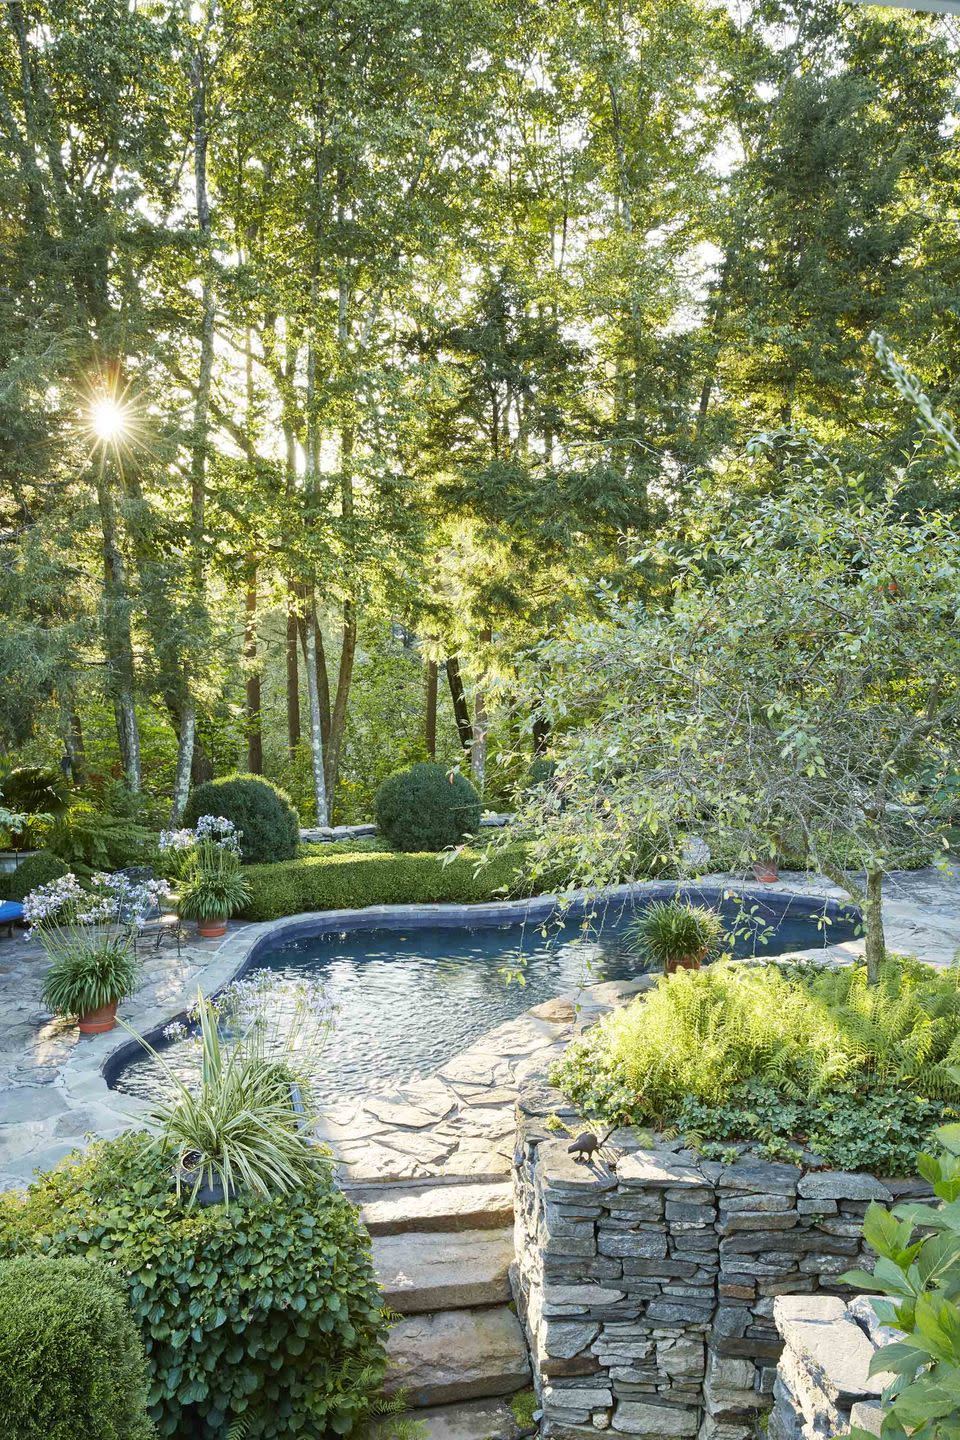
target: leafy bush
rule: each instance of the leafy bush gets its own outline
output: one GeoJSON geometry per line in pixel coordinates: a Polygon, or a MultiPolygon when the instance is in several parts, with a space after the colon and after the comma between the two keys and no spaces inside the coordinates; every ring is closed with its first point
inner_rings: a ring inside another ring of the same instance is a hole
{"type": "Polygon", "coordinates": [[[293,1195],[263,1199],[242,1196],[228,1208],[185,1209],[171,1188],[169,1163],[143,1134],[128,1133],[114,1141],[100,1143],[58,1169],[39,1176],[26,1193],[0,1196],[0,1255],[42,1249],[52,1257],[95,1255],[115,1267],[127,1284],[131,1309],[143,1336],[150,1378],[148,1401],[159,1435],[188,1440],[221,1440],[231,1422],[246,1419],[248,1440],[347,1433],[366,1416],[385,1371],[383,1303],[373,1275],[368,1239],[348,1201],[325,1175],[293,1195]]]}
{"type": "Polygon", "coordinates": [[[668,973],[688,961],[695,961],[698,966],[702,956],[717,948],[723,935],[722,919],[715,910],[672,901],[657,901],[650,904],[629,926],[625,935],[626,942],[648,963],[668,973]]]}
{"type": "Polygon", "coordinates": [[[7,878],[6,897],[12,900],[22,901],[26,895],[40,886],[61,878],[67,873],[68,867],[60,857],[46,850],[40,850],[34,855],[24,858],[13,873],[7,878]]]}
{"type": "MultiPolygon", "coordinates": [[[[31,765],[17,768],[8,773],[0,784],[0,794],[4,807],[27,817],[55,817],[63,814],[68,804],[69,786],[61,771],[45,767],[31,765]]],[[[22,846],[36,827],[28,822],[23,829],[11,829],[11,839],[22,846]]]]}
{"type": "Polygon", "coordinates": [[[480,796],[472,784],[464,775],[450,772],[435,762],[421,762],[388,778],[378,790],[375,801],[375,817],[378,828],[399,850],[409,852],[438,851],[458,844],[478,830],[481,816],[480,796]]]}
{"type": "MultiPolygon", "coordinates": [[[[919,1101],[916,1114],[935,1123],[960,1100],[960,971],[938,972],[915,961],[886,960],[877,986],[868,986],[863,965],[834,970],[813,966],[747,966],[721,962],[701,971],[682,971],[660,980],[653,992],[611,1015],[570,1047],[554,1071],[554,1081],[585,1108],[611,1120],[691,1127],[707,1138],[752,1139],[763,1133],[832,1149],[835,1155],[852,1144],[842,1112],[825,1113],[842,1091],[902,1091],[906,1116],[910,1115],[909,1097],[919,1101]],[[752,1118],[750,1083],[761,1082],[783,1100],[781,1118],[752,1118]]],[[[904,1145],[882,1137],[865,1122],[860,1128],[862,1164],[903,1159],[904,1145]]]]}
{"type": "Polygon", "coordinates": [[[191,791],[183,817],[184,826],[194,826],[203,815],[223,816],[230,820],[241,833],[241,852],[245,863],[287,861],[296,855],[299,838],[299,819],[286,793],[260,776],[239,774],[200,785],[191,791]]]}
{"type": "Polygon", "coordinates": [[[5,1435],[18,1440],[74,1440],[81,1435],[103,1440],[151,1440],[155,1432],[147,1416],[147,1373],[142,1342],[128,1308],[124,1286],[102,1266],[80,1259],[28,1256],[0,1262],[0,1409],[5,1435]]]}
{"type": "Polygon", "coordinates": [[[87,793],[77,798],[67,811],[55,821],[47,837],[48,848],[65,861],[78,875],[89,875],[95,872],[116,870],[126,866],[150,864],[157,856],[157,837],[152,826],[153,817],[143,796],[132,794],[121,782],[113,782],[100,791],[87,793]]]}
{"type": "Polygon", "coordinates": [[[84,1016],[133,994],[139,981],[140,967],[128,938],[124,935],[111,939],[79,933],[58,947],[54,962],[44,979],[43,1002],[54,1013],[63,1016],[84,1016]]]}
{"type": "Polygon", "coordinates": [[[375,853],[345,857],[312,856],[281,864],[252,867],[246,872],[252,895],[241,914],[249,920],[273,919],[306,911],[319,911],[407,903],[475,903],[528,893],[525,847],[514,844],[488,853],[465,851],[452,858],[433,854],[375,853]]]}
{"type": "MultiPolygon", "coordinates": [[[[902,1333],[903,1338],[881,1347],[870,1362],[870,1375],[893,1374],[896,1378],[883,1394],[882,1440],[957,1440],[960,1432],[960,1233],[957,1222],[957,1203],[960,1198],[960,1125],[954,1123],[935,1132],[942,1147],[940,1155],[920,1154],[918,1170],[932,1185],[940,1206],[918,1203],[900,1204],[890,1212],[873,1202],[864,1219],[864,1236],[879,1257],[874,1273],[855,1271],[841,1277],[846,1283],[891,1296],[893,1300],[872,1300],[873,1308],[881,1322],[902,1333]]],[[[870,1440],[866,1431],[853,1429],[850,1440],[870,1440]]]]}

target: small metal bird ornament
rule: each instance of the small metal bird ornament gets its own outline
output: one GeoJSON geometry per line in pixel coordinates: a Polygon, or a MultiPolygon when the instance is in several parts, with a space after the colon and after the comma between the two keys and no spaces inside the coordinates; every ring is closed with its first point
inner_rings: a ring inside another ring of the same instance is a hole
{"type": "Polygon", "coordinates": [[[579,1134],[568,1148],[568,1153],[573,1154],[578,1162],[590,1161],[596,1152],[598,1152],[618,1127],[614,1124],[601,1139],[593,1131],[586,1131],[579,1134]]]}

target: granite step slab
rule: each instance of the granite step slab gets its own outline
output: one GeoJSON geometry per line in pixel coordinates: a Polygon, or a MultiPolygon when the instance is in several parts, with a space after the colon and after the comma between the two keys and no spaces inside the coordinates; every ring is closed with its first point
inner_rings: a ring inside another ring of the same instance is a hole
{"type": "Polygon", "coordinates": [[[509,1268],[514,1258],[513,1232],[509,1227],[496,1230],[473,1230],[453,1232],[427,1232],[374,1236],[372,1246],[374,1265],[388,1306],[404,1315],[504,1304],[510,1300],[509,1268]]]}
{"type": "Polygon", "coordinates": [[[420,1428],[421,1440],[516,1440],[520,1433],[509,1403],[502,1399],[491,1398],[420,1409],[412,1417],[420,1428]]]}
{"type": "Polygon", "coordinates": [[[388,1363],[387,1390],[404,1389],[409,1406],[418,1409],[450,1404],[458,1401],[510,1395],[531,1385],[530,1365],[523,1333],[515,1314],[507,1305],[458,1310],[406,1317],[394,1324],[387,1341],[388,1363]]]}
{"type": "Polygon", "coordinates": [[[513,1224],[512,1186],[507,1183],[468,1183],[413,1186],[394,1185],[349,1191],[350,1198],[361,1206],[361,1220],[372,1235],[395,1235],[418,1232],[449,1232],[496,1229],[513,1224]]]}

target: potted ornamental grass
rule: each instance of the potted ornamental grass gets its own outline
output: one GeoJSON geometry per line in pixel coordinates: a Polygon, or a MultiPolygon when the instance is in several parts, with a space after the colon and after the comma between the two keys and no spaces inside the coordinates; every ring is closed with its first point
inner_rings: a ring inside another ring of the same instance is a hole
{"type": "Polygon", "coordinates": [[[36,889],[24,898],[24,916],[32,935],[38,939],[52,963],[43,983],[43,1002],[57,1015],[77,1019],[82,1034],[100,1034],[114,1028],[118,1004],[135,992],[140,973],[135,951],[136,935],[146,919],[158,913],[160,901],[166,892],[165,883],[151,880],[133,882],[122,872],[96,875],[83,886],[75,874],[69,873],[36,889]]]}
{"type": "Polygon", "coordinates": [[[668,975],[680,969],[698,969],[710,953],[716,951],[723,936],[723,923],[719,913],[707,907],[695,906],[677,900],[653,902],[630,924],[625,937],[628,944],[651,969],[659,969],[668,975]]]}
{"type": "Polygon", "coordinates": [[[241,833],[226,817],[201,816],[195,828],[161,833],[160,848],[170,853],[179,877],[179,913],[182,918],[194,919],[201,938],[220,938],[225,934],[227,921],[251,896],[250,886],[242,872],[240,843],[241,833]]]}

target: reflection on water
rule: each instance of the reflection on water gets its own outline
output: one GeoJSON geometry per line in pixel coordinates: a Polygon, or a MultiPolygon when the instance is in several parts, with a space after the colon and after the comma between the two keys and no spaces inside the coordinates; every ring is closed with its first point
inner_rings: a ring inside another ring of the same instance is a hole
{"type": "MultiPolygon", "coordinates": [[[[334,1014],[333,1026],[314,1085],[318,1100],[328,1104],[433,1071],[488,1030],[544,1000],[599,980],[635,978],[643,969],[623,944],[623,931],[633,914],[617,914],[598,926],[530,924],[476,929],[426,928],[409,931],[361,931],[289,942],[258,958],[254,974],[269,971],[288,980],[321,979],[334,1014]]],[[[851,938],[854,924],[841,921],[819,930],[809,901],[802,901],[760,944],[754,935],[740,935],[734,952],[776,954],[851,938]]],[[[164,1087],[163,1071],[150,1057],[130,1064],[121,1074],[115,1088],[150,1098],[164,1087]]],[[[178,1041],[164,1051],[165,1062],[187,1081],[196,1074],[196,1053],[189,1041],[178,1041]]],[[[728,901],[720,907],[731,919],[737,907],[728,901]]],[[[765,921],[777,923],[768,911],[765,921]]]]}

